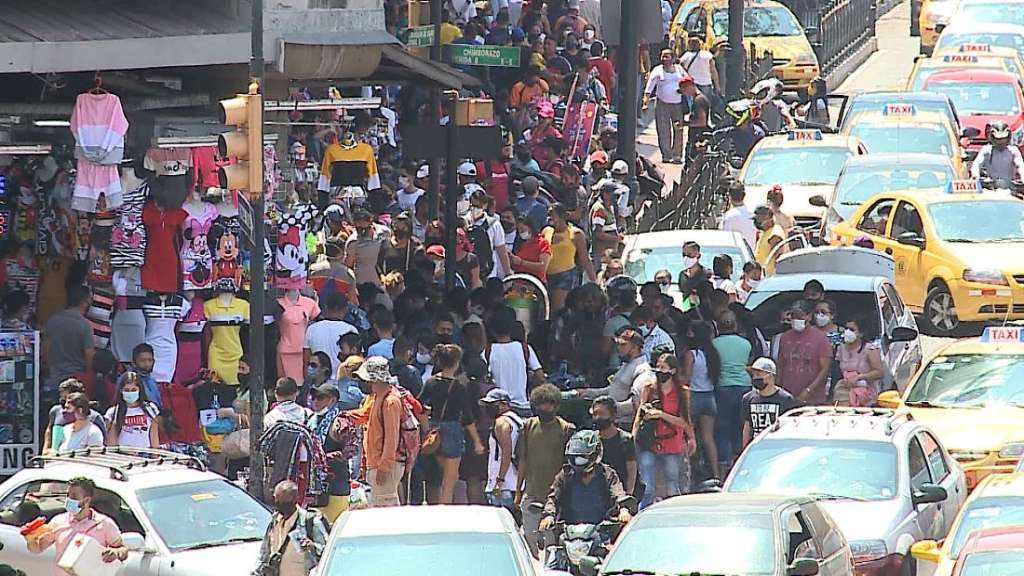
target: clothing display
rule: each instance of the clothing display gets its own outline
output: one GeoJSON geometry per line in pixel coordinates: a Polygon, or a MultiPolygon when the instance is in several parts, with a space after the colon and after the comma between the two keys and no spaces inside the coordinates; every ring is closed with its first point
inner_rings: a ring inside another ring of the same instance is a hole
{"type": "Polygon", "coordinates": [[[241,289],[243,273],[240,245],[241,239],[241,222],[238,216],[227,216],[221,215],[216,218],[211,227],[208,237],[208,242],[212,253],[213,268],[211,280],[213,289],[219,292],[235,292],[241,289]]]}
{"type": "Polygon", "coordinates": [[[381,185],[377,164],[373,149],[368,143],[356,142],[346,146],[338,143],[330,144],[324,152],[323,162],[321,166],[320,177],[318,184],[318,190],[327,191],[331,188],[332,165],[336,162],[360,162],[365,163],[367,176],[366,189],[371,190],[379,189],[381,185]]]}
{"type": "Polygon", "coordinates": [[[208,350],[208,367],[218,375],[226,384],[238,385],[238,365],[243,353],[240,335],[241,324],[250,322],[249,302],[226,292],[206,301],[203,306],[211,331],[212,338],[208,350]]]}
{"type": "Polygon", "coordinates": [[[279,325],[280,337],[277,348],[278,368],[278,373],[283,376],[288,376],[299,382],[303,382],[304,378],[303,351],[305,334],[308,326],[313,320],[320,315],[320,307],[315,300],[298,294],[294,302],[286,295],[276,300],[284,310],[279,325]]]}
{"type": "Polygon", "coordinates": [[[113,225],[109,252],[111,264],[114,268],[140,267],[144,264],[147,241],[146,231],[142,218],[143,211],[149,192],[149,184],[144,181],[140,186],[124,194],[123,202],[113,225]]]}
{"type": "Polygon", "coordinates": [[[208,238],[212,226],[218,215],[218,211],[212,204],[201,202],[197,205],[186,203],[183,207],[187,214],[184,223],[182,234],[181,260],[184,290],[201,290],[211,287],[213,259],[208,238]]]}
{"type": "Polygon", "coordinates": [[[147,240],[145,254],[145,262],[142,268],[142,284],[145,289],[166,293],[176,293],[180,287],[179,276],[180,271],[178,241],[181,227],[188,215],[186,211],[180,208],[172,209],[162,209],[153,202],[149,202],[144,206],[142,217],[146,230],[147,240]]]}
{"type": "Polygon", "coordinates": [[[177,361],[177,342],[175,336],[175,331],[177,324],[188,312],[188,303],[182,296],[174,294],[159,294],[152,291],[146,298],[143,304],[143,312],[146,322],[146,331],[145,336],[146,342],[154,348],[154,356],[156,361],[153,368],[153,377],[158,382],[168,382],[172,381],[177,361]]]}
{"type": "Polygon", "coordinates": [[[198,295],[193,295],[190,299],[186,297],[188,304],[188,312],[184,316],[178,326],[177,341],[177,364],[175,368],[174,381],[181,383],[191,381],[198,377],[202,364],[202,349],[203,335],[207,322],[204,299],[198,295]]]}
{"type": "Polygon", "coordinates": [[[312,224],[319,215],[319,210],[313,204],[296,204],[291,211],[281,216],[278,226],[278,230],[274,284],[280,288],[289,289],[298,289],[305,287],[310,258],[306,238],[308,233],[317,231],[312,228],[312,224]]]}
{"type": "Polygon", "coordinates": [[[115,296],[114,312],[111,322],[111,349],[117,361],[125,363],[131,362],[133,349],[139,344],[145,341],[146,321],[142,309],[146,294],[145,290],[141,284],[141,270],[137,267],[116,270],[113,276],[113,285],[115,296]]]}
{"type": "Polygon", "coordinates": [[[92,92],[78,95],[70,120],[70,128],[76,140],[75,155],[77,163],[72,205],[73,209],[94,212],[102,195],[107,209],[119,208],[122,201],[122,191],[118,165],[123,160],[125,139],[129,124],[123,112],[120,99],[115,95],[104,92],[97,93],[92,92]]]}

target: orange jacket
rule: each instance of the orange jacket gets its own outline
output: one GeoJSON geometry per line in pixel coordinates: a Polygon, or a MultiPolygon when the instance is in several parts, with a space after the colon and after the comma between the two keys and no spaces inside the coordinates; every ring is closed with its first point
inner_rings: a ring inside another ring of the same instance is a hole
{"type": "Polygon", "coordinates": [[[367,469],[374,469],[386,472],[390,470],[397,459],[401,431],[400,427],[403,413],[402,402],[399,395],[391,388],[382,398],[377,398],[378,394],[373,394],[374,399],[369,408],[367,430],[364,439],[365,456],[367,469]]]}

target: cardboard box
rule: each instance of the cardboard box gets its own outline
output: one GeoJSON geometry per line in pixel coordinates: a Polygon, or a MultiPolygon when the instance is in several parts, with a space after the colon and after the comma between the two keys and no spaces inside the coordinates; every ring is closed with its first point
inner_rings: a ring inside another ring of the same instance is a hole
{"type": "Polygon", "coordinates": [[[105,563],[102,559],[103,546],[93,538],[84,534],[76,534],[71,541],[58,561],[58,567],[75,576],[107,576],[117,572],[120,562],[105,563]]]}
{"type": "Polygon", "coordinates": [[[475,98],[460,98],[456,104],[456,112],[455,117],[456,125],[461,126],[492,126],[495,124],[494,115],[494,105],[493,100],[489,99],[475,98]]]}

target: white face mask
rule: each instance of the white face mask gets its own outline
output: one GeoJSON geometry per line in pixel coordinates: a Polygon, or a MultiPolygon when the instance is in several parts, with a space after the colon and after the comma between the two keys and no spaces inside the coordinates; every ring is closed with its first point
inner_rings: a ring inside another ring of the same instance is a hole
{"type": "Polygon", "coordinates": [[[652,327],[645,325],[640,325],[638,328],[639,333],[645,338],[647,338],[650,334],[652,330],[652,327]]]}
{"type": "Polygon", "coordinates": [[[752,279],[747,279],[746,282],[747,284],[752,290],[756,288],[759,284],[760,280],[752,279]]]}
{"type": "Polygon", "coordinates": [[[398,183],[399,187],[403,188],[407,188],[408,187],[410,183],[410,179],[408,177],[402,176],[398,178],[398,183]]]}
{"type": "Polygon", "coordinates": [[[475,220],[477,220],[483,217],[485,213],[485,209],[478,207],[470,207],[470,213],[471,217],[475,220]]]}
{"type": "Polygon", "coordinates": [[[843,339],[845,343],[849,344],[855,342],[858,338],[858,334],[854,331],[847,328],[843,333],[843,339]]]}
{"type": "Polygon", "coordinates": [[[659,288],[662,294],[667,294],[669,291],[671,287],[671,283],[659,283],[659,288]]]}
{"type": "Polygon", "coordinates": [[[416,356],[416,360],[418,364],[424,365],[429,364],[431,360],[430,354],[426,353],[417,352],[416,356]]]}
{"type": "Polygon", "coordinates": [[[802,332],[806,327],[806,319],[791,319],[791,325],[792,329],[798,332],[802,332]]]}
{"type": "Polygon", "coordinates": [[[683,270],[688,270],[698,263],[699,259],[700,258],[694,257],[683,256],[682,262],[683,270]]]}
{"type": "Polygon", "coordinates": [[[519,238],[525,241],[530,239],[533,235],[529,232],[519,232],[518,234],[519,238]]]}
{"type": "Polygon", "coordinates": [[[815,313],[815,324],[819,327],[824,327],[828,325],[832,317],[828,314],[822,313],[815,313]]]}

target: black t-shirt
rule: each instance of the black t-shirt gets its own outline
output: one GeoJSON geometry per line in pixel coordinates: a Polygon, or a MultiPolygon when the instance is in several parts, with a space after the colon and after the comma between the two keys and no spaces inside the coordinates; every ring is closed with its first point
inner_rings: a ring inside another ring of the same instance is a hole
{"type": "Polygon", "coordinates": [[[425,384],[420,400],[426,406],[431,406],[431,420],[438,422],[460,422],[465,425],[474,423],[474,412],[469,391],[462,381],[449,379],[439,375],[435,375],[429,378],[425,384]]]}
{"type": "Polygon", "coordinates": [[[610,438],[601,438],[603,450],[602,461],[612,467],[616,472],[622,482],[624,487],[628,485],[627,462],[632,461],[636,461],[636,453],[635,444],[632,435],[625,431],[618,429],[617,435],[610,438]]]}
{"type": "MultiPolygon", "coordinates": [[[[461,276],[463,280],[468,286],[471,281],[471,272],[475,269],[479,270],[479,262],[477,256],[472,253],[467,253],[464,258],[460,260],[456,260],[456,272],[461,276]]],[[[486,281],[486,278],[481,278],[481,281],[486,281]]]]}
{"type": "MultiPolygon", "coordinates": [[[[336,496],[345,496],[350,495],[351,491],[349,463],[347,459],[337,458],[328,461],[328,466],[331,472],[329,478],[328,491],[329,495],[336,496]]],[[[324,443],[323,448],[325,453],[338,452],[343,450],[344,446],[335,440],[328,434],[324,443]]]]}
{"type": "Polygon", "coordinates": [[[408,269],[413,267],[419,261],[425,258],[422,245],[418,240],[410,239],[406,246],[402,247],[393,246],[392,242],[385,242],[381,249],[380,258],[380,269],[382,274],[384,274],[396,271],[404,274],[408,269]]]}
{"type": "Polygon", "coordinates": [[[753,437],[774,424],[782,414],[794,407],[796,403],[792,395],[780,387],[775,393],[769,396],[763,396],[756,390],[752,390],[743,396],[741,410],[743,420],[750,424],[753,437]]]}
{"type": "Polygon", "coordinates": [[[211,409],[213,406],[215,396],[216,397],[219,408],[231,408],[237,396],[239,387],[221,383],[216,383],[207,381],[198,385],[192,389],[192,393],[196,406],[197,410],[202,410],[211,409]]]}
{"type": "Polygon", "coordinates": [[[398,380],[399,385],[406,389],[413,396],[419,397],[422,391],[423,386],[423,382],[418,371],[413,367],[392,358],[390,365],[391,370],[398,380]]]}

